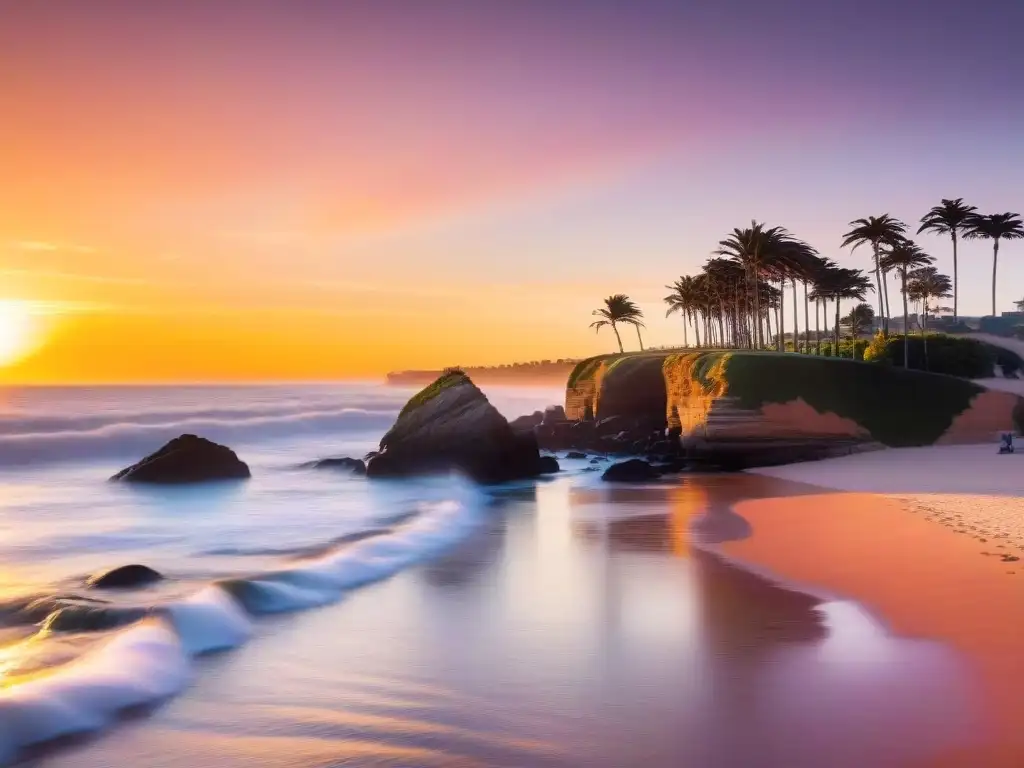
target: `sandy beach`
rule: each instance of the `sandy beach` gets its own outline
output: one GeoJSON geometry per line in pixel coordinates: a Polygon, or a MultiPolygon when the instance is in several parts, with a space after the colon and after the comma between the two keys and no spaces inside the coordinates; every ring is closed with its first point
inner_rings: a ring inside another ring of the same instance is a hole
{"type": "Polygon", "coordinates": [[[1024,569],[1020,560],[1024,538],[1024,453],[999,457],[993,444],[882,451],[825,461],[756,470],[756,474],[791,481],[793,496],[739,501],[731,505],[725,525],[707,525],[712,549],[785,583],[867,605],[897,636],[937,639],[957,650],[975,673],[984,721],[971,748],[954,750],[922,765],[1024,766],[1024,666],[1020,662],[1024,623],[1024,569]]]}

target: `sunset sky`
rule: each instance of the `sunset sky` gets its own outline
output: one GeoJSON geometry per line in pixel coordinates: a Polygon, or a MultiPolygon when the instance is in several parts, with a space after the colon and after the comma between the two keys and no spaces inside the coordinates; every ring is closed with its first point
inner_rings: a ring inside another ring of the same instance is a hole
{"type": "MultiPolygon", "coordinates": [[[[1024,211],[1024,2],[975,1],[639,0],[396,1],[72,0],[6,4],[0,27],[0,323],[29,322],[20,344],[33,353],[0,369],[0,382],[298,379],[377,375],[392,369],[579,356],[612,349],[614,339],[589,330],[590,312],[610,292],[629,293],[647,313],[650,345],[681,342],[680,320],[664,318],[664,284],[699,267],[727,231],[754,218],[786,227],[844,265],[867,267],[867,252],[843,253],[838,246],[849,219],[887,212],[913,223],[942,197],[963,197],[986,212],[1024,211]]],[[[982,242],[961,249],[961,314],[985,313],[991,274],[990,244],[982,242]]],[[[1000,309],[1024,296],[1024,242],[1004,244],[1000,264],[1000,309]]],[[[924,235],[920,242],[951,272],[949,241],[924,235]]]]}

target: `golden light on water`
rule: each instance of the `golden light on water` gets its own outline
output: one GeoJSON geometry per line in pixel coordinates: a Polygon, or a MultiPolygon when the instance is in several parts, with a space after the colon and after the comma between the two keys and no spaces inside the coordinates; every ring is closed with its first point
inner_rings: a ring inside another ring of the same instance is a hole
{"type": "Polygon", "coordinates": [[[35,351],[44,339],[41,318],[34,312],[31,304],[24,301],[8,299],[0,299],[0,367],[13,364],[35,351]]]}

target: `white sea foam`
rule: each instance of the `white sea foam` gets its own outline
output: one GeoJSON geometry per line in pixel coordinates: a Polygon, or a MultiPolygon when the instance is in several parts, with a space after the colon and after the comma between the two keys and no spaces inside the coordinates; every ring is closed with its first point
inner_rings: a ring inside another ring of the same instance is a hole
{"type": "Polygon", "coordinates": [[[232,597],[216,586],[209,586],[194,595],[172,604],[166,608],[168,618],[180,638],[184,649],[191,655],[234,648],[245,642],[252,633],[252,625],[244,611],[232,597]]]}
{"type": "Polygon", "coordinates": [[[36,432],[22,431],[12,434],[0,434],[0,465],[29,464],[106,456],[132,455],[157,449],[163,443],[185,432],[197,433],[220,442],[287,435],[362,429],[383,430],[389,426],[395,414],[390,411],[374,411],[356,408],[340,408],[232,418],[201,418],[191,417],[161,422],[116,421],[87,429],[62,429],[36,432]]]}
{"type": "Polygon", "coordinates": [[[0,689],[0,759],[10,759],[20,749],[64,736],[94,731],[106,726],[123,710],[157,701],[179,691],[188,679],[189,669],[188,659],[179,637],[168,625],[158,621],[146,620],[114,635],[100,647],[78,660],[47,674],[0,689]]]}
{"type": "Polygon", "coordinates": [[[454,499],[426,506],[422,513],[387,532],[340,547],[337,551],[235,583],[245,587],[245,596],[236,600],[223,585],[208,585],[193,595],[162,607],[155,615],[122,630],[74,662],[0,690],[0,764],[13,760],[22,749],[61,737],[103,729],[127,709],[160,701],[180,690],[190,677],[192,656],[235,648],[250,638],[254,628],[249,614],[301,610],[337,600],[348,590],[387,577],[434,554],[468,534],[477,523],[482,491],[453,479],[454,499]]]}

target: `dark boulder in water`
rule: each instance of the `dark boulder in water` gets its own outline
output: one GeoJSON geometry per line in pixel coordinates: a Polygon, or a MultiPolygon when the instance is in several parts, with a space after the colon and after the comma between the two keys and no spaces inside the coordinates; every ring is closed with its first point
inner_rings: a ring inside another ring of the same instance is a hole
{"type": "Polygon", "coordinates": [[[116,605],[108,601],[100,600],[74,595],[52,595],[36,599],[21,608],[15,616],[9,617],[9,621],[24,623],[41,624],[47,631],[62,632],[81,632],[106,630],[132,623],[146,616],[149,612],[148,607],[116,605]]]}
{"type": "Polygon", "coordinates": [[[631,459],[626,461],[611,465],[602,476],[602,480],[612,482],[642,482],[660,478],[661,472],[645,461],[638,459],[631,459]]]}
{"type": "Polygon", "coordinates": [[[562,471],[556,458],[551,456],[542,456],[539,458],[540,474],[553,474],[562,471]]]}
{"type": "Polygon", "coordinates": [[[358,475],[366,475],[366,465],[364,460],[347,457],[332,457],[309,462],[301,466],[306,469],[346,471],[358,475]]]}
{"type": "Polygon", "coordinates": [[[114,475],[111,479],[119,481],[156,484],[184,484],[219,480],[246,479],[251,476],[249,468],[231,449],[195,435],[186,434],[172,440],[156,452],[114,475]]]}
{"type": "Polygon", "coordinates": [[[136,622],[148,615],[150,610],[144,607],[109,606],[75,603],[70,603],[60,606],[46,617],[42,624],[43,630],[47,632],[65,632],[72,633],[108,630],[136,622]]]}
{"type": "Polygon", "coordinates": [[[88,586],[95,588],[106,588],[127,589],[145,586],[161,581],[163,577],[159,572],[147,566],[139,564],[131,564],[118,567],[90,576],[87,581],[88,586]]]}
{"type": "Polygon", "coordinates": [[[459,470],[478,482],[501,482],[539,476],[544,470],[534,431],[516,431],[462,371],[449,371],[412,398],[403,409],[394,425],[381,440],[380,451],[367,463],[367,475],[372,478],[398,477],[459,470]]]}
{"type": "Polygon", "coordinates": [[[587,454],[579,451],[571,451],[566,454],[565,458],[568,459],[578,460],[582,460],[587,458],[587,454]]]}

